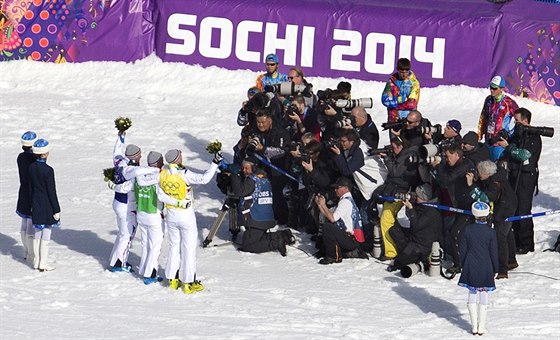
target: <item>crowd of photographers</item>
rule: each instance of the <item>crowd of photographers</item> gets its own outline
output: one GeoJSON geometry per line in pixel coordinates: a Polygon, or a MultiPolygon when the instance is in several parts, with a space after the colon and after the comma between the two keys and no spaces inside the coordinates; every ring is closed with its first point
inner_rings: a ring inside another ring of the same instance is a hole
{"type": "MultiPolygon", "coordinates": [[[[517,267],[516,255],[534,251],[532,219],[523,220],[513,226],[506,218],[515,215],[530,214],[532,198],[536,188],[542,136],[552,137],[552,128],[530,126],[531,114],[503,93],[504,81],[497,75],[490,83],[491,93],[485,101],[477,132],[471,131],[462,134],[462,123],[453,118],[443,125],[433,124],[417,110],[420,87],[407,59],[399,59],[396,72],[389,80],[382,95],[382,102],[388,109],[388,120],[380,125],[390,136],[390,144],[380,148],[378,127],[366,110],[374,105],[371,98],[351,99],[351,83],[341,81],[335,89],[315,90],[306,80],[301,69],[292,67],[287,75],[278,72],[278,59],[274,54],[266,57],[267,72],[257,78],[257,85],[249,89],[237,117],[237,124],[242,126],[241,137],[234,149],[234,163],[222,168],[218,183],[223,192],[236,201],[240,213],[237,222],[247,229],[258,228],[261,246],[259,251],[278,250],[285,256],[285,245],[294,241],[290,228],[310,233],[316,244],[322,265],[339,262],[346,257],[367,258],[368,254],[384,261],[392,260],[389,270],[397,270],[411,263],[427,263],[434,242],[439,242],[453,266],[447,269],[450,274],[460,272],[459,247],[462,230],[472,217],[456,211],[469,211],[474,201],[484,201],[493,204],[493,223],[498,236],[500,268],[497,278],[507,278],[507,271],[517,267]],[[404,205],[411,227],[404,228],[398,224],[397,215],[404,205]],[[267,232],[276,225],[281,230],[289,230],[276,237],[270,237],[267,232]],[[344,232],[333,236],[332,225],[344,232]],[[250,181],[243,191],[239,182],[250,181]]],[[[249,250],[255,237],[242,243],[242,249],[249,250]]]]}

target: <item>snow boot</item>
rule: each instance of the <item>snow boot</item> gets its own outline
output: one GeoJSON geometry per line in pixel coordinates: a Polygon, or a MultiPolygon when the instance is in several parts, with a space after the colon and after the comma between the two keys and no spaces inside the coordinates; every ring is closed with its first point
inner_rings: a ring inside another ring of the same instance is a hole
{"type": "Polygon", "coordinates": [[[169,282],[169,288],[173,290],[177,290],[181,284],[180,280],[178,279],[170,279],[169,282]]]}
{"type": "Polygon", "coordinates": [[[33,269],[38,269],[39,267],[40,253],[40,249],[41,239],[39,239],[33,238],[32,246],[33,254],[34,254],[33,261],[32,260],[33,269]]]}
{"type": "Polygon", "coordinates": [[[27,236],[26,231],[20,231],[20,235],[22,243],[24,250],[24,252],[23,257],[26,261],[29,255],[29,252],[27,240],[27,236]]]}
{"type": "Polygon", "coordinates": [[[468,309],[472,327],[471,333],[474,335],[478,334],[479,327],[478,312],[478,304],[474,303],[470,304],[467,304],[468,309]]]}
{"type": "Polygon", "coordinates": [[[33,244],[34,236],[32,235],[26,235],[26,240],[25,238],[27,254],[26,255],[26,260],[29,262],[27,263],[33,264],[35,255],[34,250],[33,244]]]}
{"type": "Polygon", "coordinates": [[[51,271],[55,269],[54,265],[49,264],[48,261],[49,248],[48,246],[50,241],[42,240],[40,240],[39,251],[39,262],[38,267],[39,271],[51,271]]]}
{"type": "Polygon", "coordinates": [[[487,331],[485,326],[486,324],[487,309],[488,305],[480,304],[478,306],[478,335],[482,335],[486,333],[487,331]]]}

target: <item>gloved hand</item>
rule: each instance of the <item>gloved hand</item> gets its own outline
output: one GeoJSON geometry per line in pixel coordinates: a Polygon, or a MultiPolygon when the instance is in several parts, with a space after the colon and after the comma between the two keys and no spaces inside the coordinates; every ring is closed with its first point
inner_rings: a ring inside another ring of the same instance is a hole
{"type": "Polygon", "coordinates": [[[177,202],[177,207],[183,208],[185,209],[189,207],[190,207],[191,201],[187,199],[183,199],[177,202]]]}
{"type": "Polygon", "coordinates": [[[61,220],[60,219],[60,212],[58,213],[53,214],[53,218],[57,221],[61,220]]]}
{"type": "Polygon", "coordinates": [[[112,190],[116,189],[115,188],[115,183],[113,181],[109,180],[110,181],[107,181],[108,188],[112,190]]]}
{"type": "Polygon", "coordinates": [[[213,163],[218,164],[220,164],[221,160],[222,162],[224,158],[222,152],[220,151],[216,153],[213,159],[213,163]]]}

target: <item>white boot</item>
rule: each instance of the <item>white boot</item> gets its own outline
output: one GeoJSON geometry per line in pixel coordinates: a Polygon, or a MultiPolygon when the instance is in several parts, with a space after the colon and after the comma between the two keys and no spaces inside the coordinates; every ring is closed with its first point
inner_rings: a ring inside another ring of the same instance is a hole
{"type": "Polygon", "coordinates": [[[478,308],[478,304],[474,303],[470,304],[467,304],[468,309],[471,322],[472,326],[472,330],[471,331],[473,335],[479,334],[478,333],[479,329],[478,308]]]}
{"type": "Polygon", "coordinates": [[[35,255],[34,250],[33,242],[34,240],[34,236],[32,235],[27,235],[26,233],[25,243],[26,241],[26,247],[27,253],[26,258],[28,262],[28,263],[33,264],[35,255]]]}
{"type": "Polygon", "coordinates": [[[481,304],[479,304],[478,313],[478,334],[481,335],[487,332],[485,325],[486,325],[487,307],[487,305],[481,304]]]}
{"type": "Polygon", "coordinates": [[[40,247],[41,239],[32,238],[32,244],[33,254],[34,254],[32,263],[34,269],[38,269],[39,267],[40,251],[40,247]]]}
{"type": "Polygon", "coordinates": [[[25,261],[28,257],[29,251],[28,252],[27,236],[26,231],[20,231],[21,240],[24,248],[24,259],[25,261]]]}
{"type": "Polygon", "coordinates": [[[54,266],[49,264],[48,261],[48,256],[49,250],[48,245],[50,241],[41,240],[40,245],[40,254],[39,265],[38,267],[39,271],[50,271],[55,269],[55,267],[54,266]]]}

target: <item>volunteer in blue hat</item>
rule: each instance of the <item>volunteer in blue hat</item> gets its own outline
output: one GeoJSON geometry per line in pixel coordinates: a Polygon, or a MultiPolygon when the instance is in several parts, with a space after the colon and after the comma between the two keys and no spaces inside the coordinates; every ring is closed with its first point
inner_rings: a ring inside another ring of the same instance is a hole
{"type": "Polygon", "coordinates": [[[284,82],[288,82],[289,80],[287,75],[278,71],[279,59],[276,54],[271,53],[266,56],[265,61],[266,69],[266,73],[259,75],[256,80],[256,86],[260,92],[264,91],[265,86],[270,85],[278,84],[284,82]]]}

